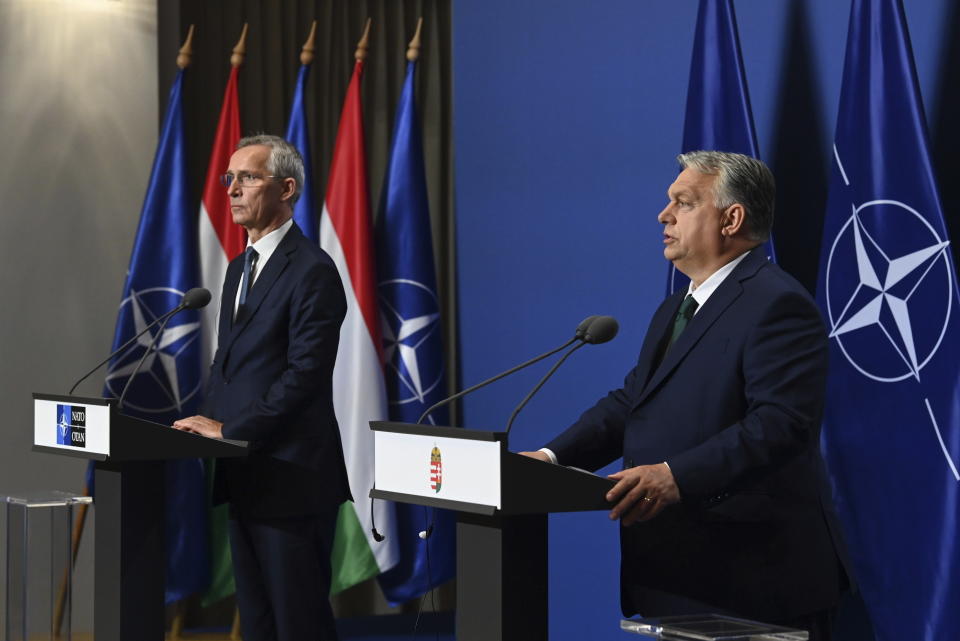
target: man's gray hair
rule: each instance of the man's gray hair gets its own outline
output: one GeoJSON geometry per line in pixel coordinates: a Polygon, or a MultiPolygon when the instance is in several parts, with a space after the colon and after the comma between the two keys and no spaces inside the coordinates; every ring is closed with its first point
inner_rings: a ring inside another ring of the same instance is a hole
{"type": "Polygon", "coordinates": [[[301,155],[295,147],[284,139],[278,136],[263,134],[243,137],[237,144],[236,149],[258,145],[270,147],[270,152],[267,162],[267,171],[278,179],[293,178],[296,184],[295,191],[290,203],[291,207],[296,203],[300,196],[305,178],[304,163],[301,155]]]}
{"type": "Polygon", "coordinates": [[[719,209],[723,210],[736,203],[744,206],[748,237],[752,240],[764,242],[769,238],[773,226],[775,199],[775,181],[771,171],[763,162],[755,158],[740,154],[715,151],[693,151],[678,155],[677,159],[682,169],[690,168],[703,174],[718,176],[714,191],[715,206],[719,209]]]}

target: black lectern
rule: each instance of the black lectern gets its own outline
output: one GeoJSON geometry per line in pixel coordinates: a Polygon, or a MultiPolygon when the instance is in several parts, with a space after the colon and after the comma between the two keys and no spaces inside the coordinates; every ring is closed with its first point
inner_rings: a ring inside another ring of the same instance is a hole
{"type": "Polygon", "coordinates": [[[95,503],[96,507],[94,637],[98,641],[162,641],[164,634],[165,541],[164,536],[164,460],[184,458],[245,456],[247,450],[245,442],[211,439],[122,414],[115,409],[115,399],[88,398],[34,393],[34,451],[92,459],[95,463],[95,503]]]}
{"type": "Polygon", "coordinates": [[[528,458],[508,451],[506,433],[388,422],[370,422],[375,438],[375,487],[369,495],[376,498],[457,510],[457,596],[456,633],[458,641],[546,641],[548,634],[547,563],[547,513],[609,509],[605,495],[615,482],[589,473],[528,458]]]}

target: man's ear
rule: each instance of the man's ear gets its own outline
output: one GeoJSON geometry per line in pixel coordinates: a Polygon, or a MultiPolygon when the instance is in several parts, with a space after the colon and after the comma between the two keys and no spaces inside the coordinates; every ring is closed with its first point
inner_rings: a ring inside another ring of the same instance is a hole
{"type": "Polygon", "coordinates": [[[281,200],[286,201],[292,199],[296,191],[296,180],[290,176],[282,180],[282,185],[281,200]]]}
{"type": "Polygon", "coordinates": [[[721,219],[721,235],[725,237],[732,237],[743,231],[747,231],[746,220],[745,222],[746,214],[744,207],[738,203],[734,203],[722,212],[721,219]]]}

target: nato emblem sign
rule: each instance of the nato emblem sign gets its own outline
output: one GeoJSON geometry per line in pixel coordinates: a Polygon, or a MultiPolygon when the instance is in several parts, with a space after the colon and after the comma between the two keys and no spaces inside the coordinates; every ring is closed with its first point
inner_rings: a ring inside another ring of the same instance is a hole
{"type": "Polygon", "coordinates": [[[431,451],[430,464],[430,476],[431,488],[437,493],[439,493],[441,489],[442,475],[442,462],[441,453],[438,447],[435,445],[431,451]]]}
{"type": "Polygon", "coordinates": [[[57,404],[57,437],[56,441],[58,445],[64,445],[85,448],[86,424],[86,410],[84,406],[61,404],[57,404]]]}

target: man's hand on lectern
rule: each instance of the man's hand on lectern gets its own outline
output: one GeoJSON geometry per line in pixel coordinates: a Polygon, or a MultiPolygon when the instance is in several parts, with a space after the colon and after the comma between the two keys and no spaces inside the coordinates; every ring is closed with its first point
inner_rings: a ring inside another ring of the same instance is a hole
{"type": "Polygon", "coordinates": [[[205,437],[223,439],[222,431],[223,423],[214,420],[203,416],[197,415],[177,420],[173,425],[174,428],[180,430],[199,434],[205,437]]]}

